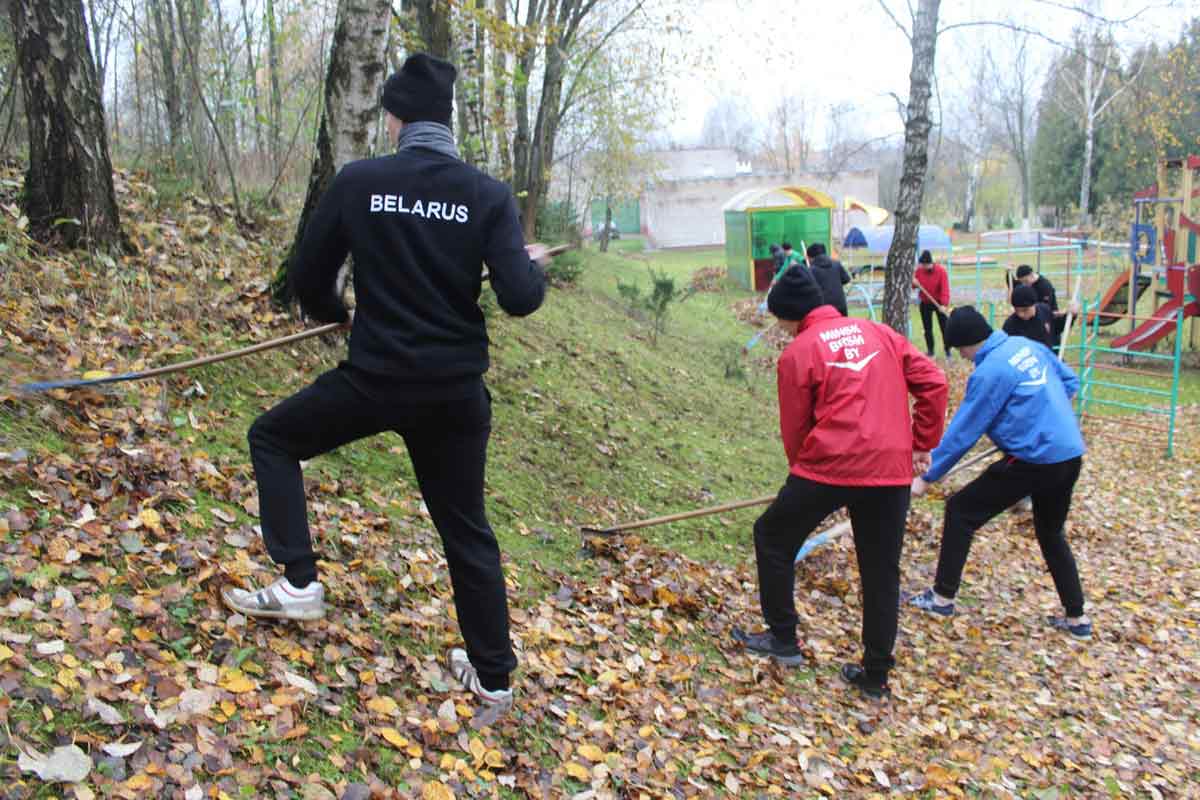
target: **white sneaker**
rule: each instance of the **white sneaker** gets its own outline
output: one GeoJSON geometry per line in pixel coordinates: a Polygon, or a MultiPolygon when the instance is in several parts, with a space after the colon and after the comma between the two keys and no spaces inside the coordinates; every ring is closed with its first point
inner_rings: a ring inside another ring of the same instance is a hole
{"type": "Polygon", "coordinates": [[[501,690],[487,690],[481,685],[477,671],[471,663],[465,650],[459,648],[455,648],[450,651],[449,666],[452,675],[466,689],[474,694],[486,704],[499,712],[496,716],[502,715],[511,709],[513,705],[513,693],[511,689],[501,690]]]}
{"type": "Polygon", "coordinates": [[[226,606],[239,613],[249,617],[296,620],[315,620],[323,618],[325,613],[323,600],[324,586],[315,580],[303,589],[296,588],[284,577],[271,584],[259,590],[247,590],[236,588],[225,588],[222,592],[222,598],[226,606]]]}

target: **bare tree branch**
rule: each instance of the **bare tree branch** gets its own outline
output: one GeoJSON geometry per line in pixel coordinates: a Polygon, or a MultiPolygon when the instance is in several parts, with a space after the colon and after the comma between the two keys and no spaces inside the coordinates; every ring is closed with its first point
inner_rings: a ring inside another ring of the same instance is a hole
{"type": "MultiPolygon", "coordinates": [[[[1120,18],[1109,18],[1091,11],[1086,8],[1075,5],[1070,5],[1052,0],[1032,0],[1032,2],[1075,13],[1100,23],[1111,25],[1120,25],[1132,22],[1155,7],[1151,5],[1145,6],[1131,16],[1120,18]]],[[[1170,3],[1159,7],[1169,7],[1170,3]]]]}
{"type": "Polygon", "coordinates": [[[975,27],[996,27],[1036,37],[1072,54],[1091,61],[1096,66],[1102,67],[1105,65],[1099,60],[1093,59],[1087,51],[1079,48],[1075,44],[1060,40],[1048,35],[1041,30],[1027,27],[1011,21],[989,20],[979,20],[967,22],[955,23],[939,29],[938,35],[954,30],[975,27]]]}
{"type": "Polygon", "coordinates": [[[563,99],[560,113],[565,114],[571,107],[576,100],[574,96],[577,89],[580,76],[586,73],[588,67],[595,57],[614,35],[624,28],[625,24],[637,13],[641,10],[644,5],[645,0],[639,0],[618,22],[605,32],[598,42],[585,55],[580,66],[572,80],[563,99]]]}
{"type": "Polygon", "coordinates": [[[1143,56],[1141,63],[1128,80],[1124,82],[1121,86],[1100,105],[1096,111],[1098,117],[1112,101],[1128,88],[1136,82],[1145,65],[1148,60],[1148,56],[1143,56]]]}
{"type": "MultiPolygon", "coordinates": [[[[911,34],[903,25],[893,13],[884,0],[877,0],[880,6],[891,20],[902,33],[907,40],[911,42],[911,34]]],[[[910,4],[909,9],[911,14],[912,9],[910,4]]]]}

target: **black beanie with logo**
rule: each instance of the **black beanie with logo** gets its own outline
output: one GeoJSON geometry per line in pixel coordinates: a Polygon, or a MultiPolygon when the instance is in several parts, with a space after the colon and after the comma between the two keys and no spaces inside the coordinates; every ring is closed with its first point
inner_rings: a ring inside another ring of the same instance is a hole
{"type": "Polygon", "coordinates": [[[390,76],[383,85],[382,106],[394,116],[405,122],[430,121],[449,126],[452,114],[453,88],[457,73],[456,68],[450,62],[422,53],[418,53],[409,57],[398,72],[390,76]]]}
{"type": "Polygon", "coordinates": [[[795,265],[786,270],[770,291],[767,298],[768,309],[773,315],[782,320],[802,321],[809,312],[825,303],[820,287],[805,266],[795,265]]]}

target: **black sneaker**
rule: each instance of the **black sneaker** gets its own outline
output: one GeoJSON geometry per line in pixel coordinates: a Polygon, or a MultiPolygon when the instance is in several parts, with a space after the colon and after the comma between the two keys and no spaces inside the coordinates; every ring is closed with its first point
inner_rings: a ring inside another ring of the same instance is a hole
{"type": "Polygon", "coordinates": [[[795,643],[786,644],[778,640],[770,630],[753,633],[748,633],[739,628],[733,628],[732,638],[752,653],[770,658],[785,666],[799,666],[804,664],[805,660],[795,643]]]}
{"type": "Polygon", "coordinates": [[[953,616],[955,612],[954,603],[942,604],[935,602],[934,592],[932,588],[910,596],[904,602],[929,613],[943,618],[953,616]]]}
{"type": "Polygon", "coordinates": [[[866,697],[876,700],[881,700],[890,697],[890,690],[885,679],[882,683],[871,680],[861,666],[847,663],[842,666],[840,674],[843,680],[847,683],[858,688],[866,697]]]}
{"type": "Polygon", "coordinates": [[[1064,632],[1071,636],[1074,640],[1086,642],[1091,641],[1093,636],[1093,631],[1091,621],[1077,624],[1070,624],[1065,617],[1048,617],[1047,622],[1051,627],[1064,632]]]}

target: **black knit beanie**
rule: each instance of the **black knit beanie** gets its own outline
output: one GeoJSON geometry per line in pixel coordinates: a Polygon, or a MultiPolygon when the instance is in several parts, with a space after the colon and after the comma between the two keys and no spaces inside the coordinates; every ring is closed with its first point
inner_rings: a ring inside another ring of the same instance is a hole
{"type": "Polygon", "coordinates": [[[769,292],[767,300],[768,308],[773,315],[782,320],[802,321],[809,312],[825,303],[821,290],[807,268],[797,265],[788,269],[769,292]]]}
{"type": "Polygon", "coordinates": [[[933,260],[930,250],[923,250],[919,257],[918,262],[922,264],[931,264],[933,260]]]}
{"type": "Polygon", "coordinates": [[[951,313],[945,331],[945,344],[951,348],[958,348],[977,344],[987,339],[992,334],[992,329],[983,316],[972,306],[963,306],[954,309],[951,313]]]}
{"type": "Polygon", "coordinates": [[[1033,287],[1021,284],[1013,289],[1011,297],[1011,303],[1014,308],[1030,307],[1035,305],[1037,301],[1037,294],[1033,287]]]}
{"type": "Polygon", "coordinates": [[[825,255],[827,252],[825,245],[819,242],[808,246],[806,251],[807,255],[810,259],[825,255]]]}
{"type": "Polygon", "coordinates": [[[384,84],[382,100],[383,107],[394,116],[405,122],[430,121],[449,126],[452,114],[453,88],[456,77],[456,69],[450,62],[422,53],[418,53],[409,57],[398,72],[390,76],[384,84]]]}

